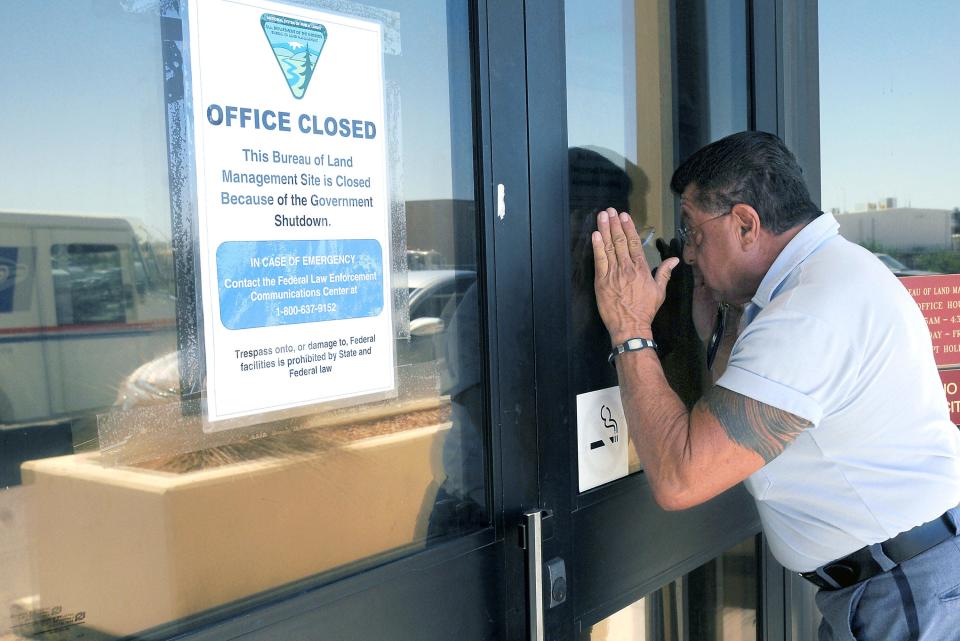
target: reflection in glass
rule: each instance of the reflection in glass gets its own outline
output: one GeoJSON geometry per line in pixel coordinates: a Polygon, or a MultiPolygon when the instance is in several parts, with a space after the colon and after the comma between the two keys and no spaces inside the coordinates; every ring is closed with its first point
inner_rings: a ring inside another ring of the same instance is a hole
{"type": "Polygon", "coordinates": [[[669,584],[585,630],[581,635],[581,641],[683,641],[690,638],[699,641],[755,641],[759,639],[758,615],[759,595],[757,540],[751,537],[687,575],[669,584]]]}
{"type": "MultiPolygon", "coordinates": [[[[595,213],[609,205],[630,213],[638,226],[651,226],[666,242],[674,237],[676,225],[675,200],[668,183],[677,162],[706,143],[749,126],[749,105],[746,6],[744,2],[708,3],[701,0],[620,0],[603,4],[568,2],[565,7],[571,261],[571,379],[575,395],[616,385],[616,372],[605,362],[610,340],[599,318],[593,294],[593,266],[590,234],[595,228],[595,213]]],[[[703,350],[690,319],[692,280],[688,269],[676,270],[653,329],[667,380],[690,407],[700,397],[703,350]]],[[[645,248],[646,259],[653,266],[680,249],[651,244],[645,248]]],[[[631,448],[629,470],[636,473],[640,466],[636,451],[631,448]]]]}
{"type": "MultiPolygon", "coordinates": [[[[572,300],[571,307],[573,334],[571,346],[573,378],[576,383],[574,393],[583,393],[616,385],[616,372],[607,362],[604,350],[609,343],[609,338],[600,318],[594,298],[594,267],[591,234],[596,227],[596,213],[605,207],[614,207],[621,211],[629,210],[630,197],[634,190],[634,184],[626,170],[621,166],[627,162],[621,158],[619,163],[613,162],[598,151],[587,148],[574,147],[569,150],[569,186],[572,269],[572,300]]],[[[642,176],[634,166],[634,175],[642,176]]]]}
{"type": "Polygon", "coordinates": [[[193,286],[171,214],[166,120],[168,101],[179,102],[177,31],[158,14],[176,3],[79,1],[11,4],[0,26],[4,91],[17,99],[0,103],[8,154],[0,156],[5,191],[0,196],[0,489],[0,638],[27,636],[54,622],[50,612],[74,616],[68,634],[130,635],[331,570],[363,567],[488,525],[482,331],[474,168],[472,84],[466,9],[456,3],[383,0],[365,8],[367,18],[382,20],[385,34],[384,75],[394,146],[390,160],[400,199],[393,208],[393,228],[407,240],[393,261],[408,321],[396,337],[398,398],[256,425],[240,438],[213,438],[201,432],[196,402],[181,385],[183,372],[199,370],[178,347],[197,312],[186,301],[193,286]],[[42,74],[23,74],[18,53],[25,51],[42,74]],[[50,100],[51,85],[62,99],[50,100]]]}
{"type": "MultiPolygon", "coordinates": [[[[593,260],[590,234],[596,227],[595,214],[608,206],[630,212],[639,227],[653,227],[657,236],[671,237],[673,225],[673,205],[667,186],[673,160],[670,55],[669,6],[665,0],[636,1],[624,0],[598,5],[572,2],[565,5],[567,98],[571,263],[571,368],[573,393],[579,394],[616,385],[616,374],[606,361],[610,340],[597,312],[593,290],[593,260]]],[[[660,262],[653,244],[644,248],[651,264],[660,262]]],[[[631,470],[637,470],[636,453],[631,451],[631,470]]]]}
{"type": "Polygon", "coordinates": [[[748,129],[750,121],[747,3],[743,0],[712,2],[705,0],[679,0],[676,4],[676,55],[675,68],[677,77],[678,160],[684,159],[703,146],[727,135],[748,129]]]}
{"type": "Polygon", "coordinates": [[[56,303],[57,325],[108,323],[126,322],[126,308],[132,305],[132,292],[125,292],[121,268],[120,249],[115,245],[73,243],[68,245],[55,245],[51,246],[54,296],[56,303]]]}

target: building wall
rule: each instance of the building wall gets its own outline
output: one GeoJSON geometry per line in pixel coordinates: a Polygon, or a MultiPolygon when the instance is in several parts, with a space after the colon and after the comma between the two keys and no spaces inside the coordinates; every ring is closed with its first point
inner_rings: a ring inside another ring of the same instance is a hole
{"type": "Polygon", "coordinates": [[[952,248],[952,214],[951,210],[908,208],[893,208],[881,210],[843,214],[837,216],[841,234],[853,242],[878,248],[907,251],[928,250],[948,250],[952,248]]]}

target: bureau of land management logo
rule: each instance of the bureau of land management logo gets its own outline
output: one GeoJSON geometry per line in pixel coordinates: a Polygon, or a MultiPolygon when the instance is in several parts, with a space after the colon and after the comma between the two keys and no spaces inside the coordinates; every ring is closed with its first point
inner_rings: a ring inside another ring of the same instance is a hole
{"type": "Polygon", "coordinates": [[[327,39],[327,31],[324,25],[271,14],[263,14],[260,19],[261,25],[291,92],[294,98],[301,99],[305,94],[313,76],[316,65],[327,39]]]}

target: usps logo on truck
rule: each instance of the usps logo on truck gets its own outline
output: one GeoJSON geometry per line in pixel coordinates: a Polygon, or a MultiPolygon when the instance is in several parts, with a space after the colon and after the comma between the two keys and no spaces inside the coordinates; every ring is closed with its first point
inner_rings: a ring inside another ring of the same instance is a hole
{"type": "Polygon", "coordinates": [[[33,248],[7,247],[0,247],[0,313],[10,313],[16,311],[23,311],[29,309],[31,304],[31,296],[33,288],[26,283],[32,274],[31,266],[33,255],[33,248]],[[17,287],[18,284],[27,286],[17,287]]]}

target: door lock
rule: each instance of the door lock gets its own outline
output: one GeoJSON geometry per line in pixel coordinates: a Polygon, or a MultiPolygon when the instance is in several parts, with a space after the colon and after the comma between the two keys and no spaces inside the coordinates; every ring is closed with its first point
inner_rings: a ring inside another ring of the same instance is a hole
{"type": "Polygon", "coordinates": [[[546,563],[546,584],[549,597],[549,602],[548,607],[553,608],[565,602],[567,595],[567,580],[564,560],[557,556],[546,563]]]}

